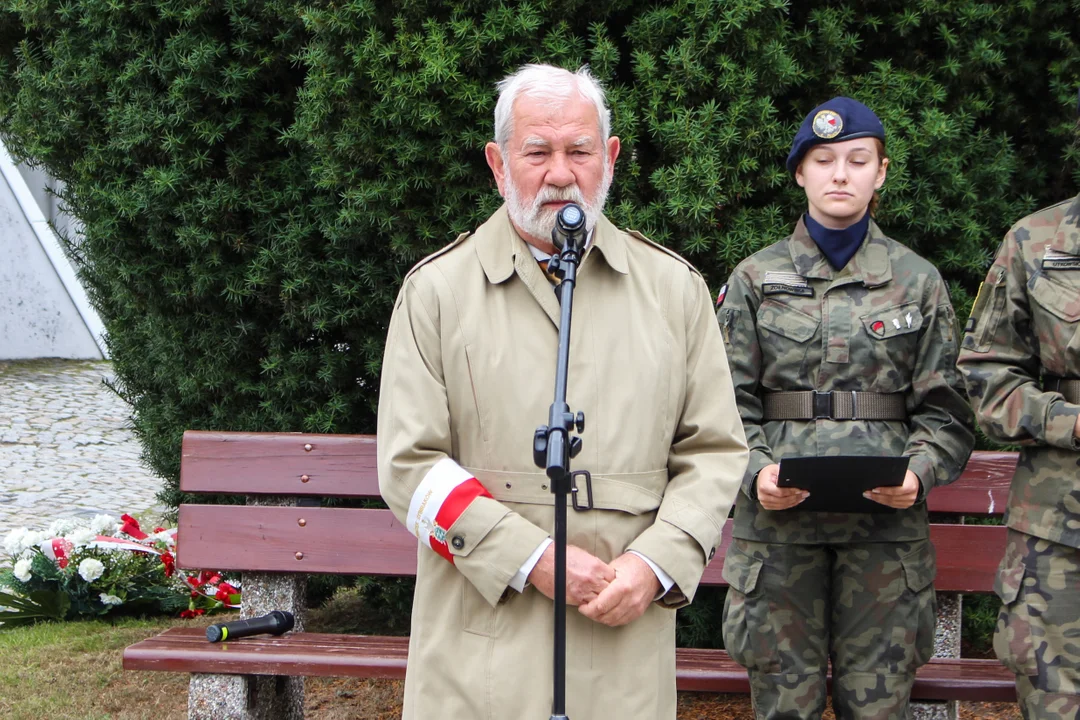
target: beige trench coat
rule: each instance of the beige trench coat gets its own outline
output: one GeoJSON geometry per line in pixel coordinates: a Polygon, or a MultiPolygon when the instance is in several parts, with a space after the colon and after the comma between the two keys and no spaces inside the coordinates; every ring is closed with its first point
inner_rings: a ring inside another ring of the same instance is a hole
{"type": "MultiPolygon", "coordinates": [[[[510,720],[548,717],[551,711],[553,603],[531,586],[520,594],[507,584],[553,528],[553,502],[545,474],[532,463],[533,429],[545,422],[553,394],[559,312],[556,295],[502,208],[479,229],[419,264],[405,279],[393,313],[384,357],[378,425],[379,476],[383,497],[403,523],[417,488],[435,463],[449,457],[475,476],[493,496],[475,498],[445,534],[454,564],[420,543],[404,707],[405,720],[510,720]]],[[[675,716],[674,610],[693,596],[740,485],[748,456],[722,341],[704,280],[680,258],[636,235],[623,233],[601,218],[580,270],[574,302],[568,396],[571,409],[585,411],[584,448],[572,467],[592,471],[595,510],[569,513],[569,541],[609,562],[630,548],[644,554],[674,579],[676,586],[633,624],[614,629],[589,621],[571,607],[567,622],[567,714],[574,720],[672,720],[675,716]]]]}

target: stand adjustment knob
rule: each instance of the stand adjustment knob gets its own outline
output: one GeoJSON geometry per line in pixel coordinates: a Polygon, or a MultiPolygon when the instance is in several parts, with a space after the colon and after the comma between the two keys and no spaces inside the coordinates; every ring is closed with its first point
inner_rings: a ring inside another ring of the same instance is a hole
{"type": "Polygon", "coordinates": [[[584,431],[585,425],[585,417],[583,412],[579,411],[576,415],[575,422],[575,427],[577,432],[580,433],[584,431]]]}
{"type": "Polygon", "coordinates": [[[541,468],[546,468],[547,464],[548,426],[544,425],[537,428],[534,433],[533,451],[534,457],[534,464],[541,468]]]}
{"type": "Polygon", "coordinates": [[[583,445],[581,438],[576,436],[572,436],[570,440],[570,444],[569,453],[571,458],[576,457],[582,449],[583,445]]]}

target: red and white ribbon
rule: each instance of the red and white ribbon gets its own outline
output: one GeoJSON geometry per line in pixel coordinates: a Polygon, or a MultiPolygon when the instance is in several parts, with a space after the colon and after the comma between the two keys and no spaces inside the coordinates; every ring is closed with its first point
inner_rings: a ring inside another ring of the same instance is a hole
{"type": "Polygon", "coordinates": [[[466,470],[449,458],[444,458],[435,464],[424,477],[411,499],[406,528],[422,542],[426,542],[431,549],[453,563],[454,558],[447,544],[447,532],[469,505],[478,497],[492,497],[486,488],[466,470]]]}
{"type": "Polygon", "coordinates": [[[124,539],[101,535],[97,535],[93,541],[88,546],[103,549],[120,549],[151,554],[160,554],[157,550],[147,545],[124,539]]]}
{"type": "Polygon", "coordinates": [[[51,560],[53,560],[62,569],[66,568],[68,564],[70,555],[74,548],[73,542],[61,537],[42,542],[39,547],[42,553],[51,560]]]}

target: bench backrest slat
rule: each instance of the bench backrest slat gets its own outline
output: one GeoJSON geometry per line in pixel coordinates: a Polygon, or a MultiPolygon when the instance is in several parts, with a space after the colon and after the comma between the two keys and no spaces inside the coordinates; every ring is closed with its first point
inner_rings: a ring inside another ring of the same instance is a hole
{"type": "MultiPolygon", "coordinates": [[[[1002,526],[983,526],[932,524],[930,528],[930,536],[937,553],[937,575],[934,588],[942,592],[992,592],[998,563],[1004,552],[1006,540],[1006,528],[1002,526]]],[[[732,540],[731,533],[733,523],[729,520],[725,526],[721,545],[713,559],[707,567],[702,579],[702,585],[727,585],[722,576],[723,561],[732,540]]]]}
{"type": "Polygon", "coordinates": [[[180,489],[192,493],[212,493],[334,496],[370,498],[379,497],[375,435],[331,435],[288,433],[254,433],[186,431],[183,438],[180,489]]]}
{"type": "MultiPolygon", "coordinates": [[[[260,506],[184,505],[180,507],[178,564],[183,568],[200,569],[412,576],[416,573],[417,540],[398,523],[389,510],[260,506]]],[[[997,564],[1005,549],[1005,527],[997,526],[936,525],[931,525],[931,538],[937,549],[938,577],[934,585],[942,592],[991,592],[997,564]]],[[[707,585],[726,585],[721,575],[724,557],[730,542],[731,523],[727,523],[722,544],[701,581],[707,585]]]]}
{"type": "Polygon", "coordinates": [[[1010,484],[1017,464],[1018,454],[1014,452],[978,451],[972,453],[960,477],[952,484],[936,488],[928,496],[928,509],[932,512],[972,515],[1003,515],[1006,506],[1010,484]]]}
{"type": "MultiPolygon", "coordinates": [[[[375,435],[331,435],[288,433],[254,433],[187,431],[183,440],[180,490],[192,493],[258,494],[379,498],[375,435]]],[[[1015,452],[975,451],[961,476],[954,484],[935,489],[929,496],[929,510],[933,512],[978,515],[999,515],[1003,513],[1017,457],[1015,452]]]]}
{"type": "Polygon", "coordinates": [[[378,509],[311,508],[267,506],[180,505],[177,561],[181,568],[282,572],[389,575],[416,575],[417,541],[396,520],[390,511],[378,509]]]}

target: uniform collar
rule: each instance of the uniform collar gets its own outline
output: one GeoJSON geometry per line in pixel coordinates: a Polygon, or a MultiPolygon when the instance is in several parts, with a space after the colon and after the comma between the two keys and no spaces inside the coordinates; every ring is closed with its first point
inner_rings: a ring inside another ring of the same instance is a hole
{"type": "Polygon", "coordinates": [[[1062,249],[1070,254],[1080,254],[1080,196],[1079,194],[1066,211],[1064,218],[1059,230],[1064,246],[1062,249]]]}
{"type": "Polygon", "coordinates": [[[870,220],[866,238],[856,253],[842,270],[834,271],[818,246],[810,236],[803,219],[800,217],[795,229],[788,241],[789,250],[796,272],[804,277],[830,280],[844,278],[861,281],[867,286],[879,286],[892,279],[891,266],[886,238],[874,221],[870,220]]]}
{"type": "MultiPolygon", "coordinates": [[[[497,284],[502,283],[514,273],[515,259],[521,253],[531,256],[528,245],[515,230],[503,204],[476,232],[476,253],[490,283],[497,284]]],[[[621,274],[628,274],[626,242],[620,232],[602,215],[593,232],[592,239],[586,251],[585,260],[596,250],[610,267],[621,274]]]]}

